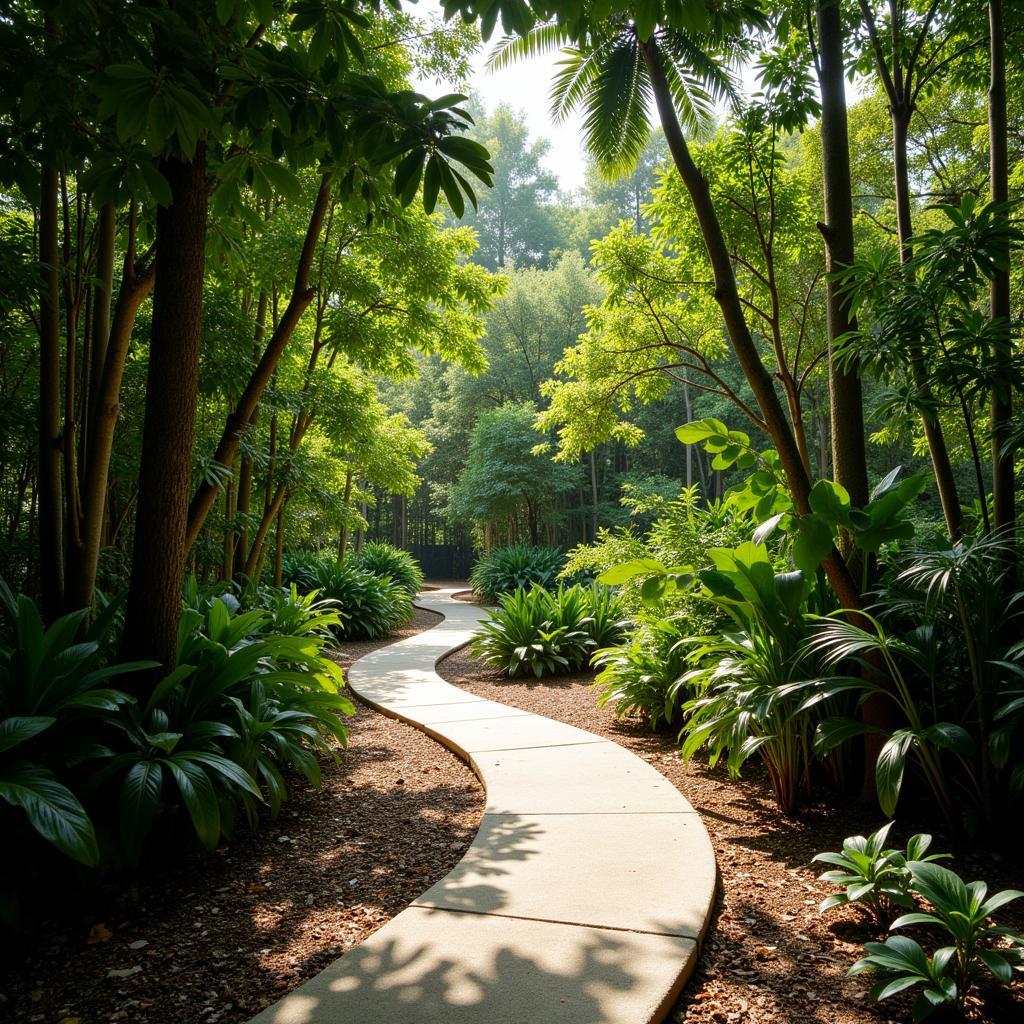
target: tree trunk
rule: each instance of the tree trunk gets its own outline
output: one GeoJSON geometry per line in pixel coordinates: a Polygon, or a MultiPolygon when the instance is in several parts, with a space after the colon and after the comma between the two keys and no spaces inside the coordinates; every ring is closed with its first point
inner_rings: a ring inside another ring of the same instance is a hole
{"type": "Polygon", "coordinates": [[[62,613],[64,604],[64,564],[61,444],[60,325],[58,230],[58,173],[55,166],[46,163],[42,168],[39,225],[40,267],[40,342],[39,375],[40,380],[38,498],[41,597],[44,617],[51,621],[62,613]]]}
{"type": "MultiPolygon", "coordinates": [[[[276,324],[273,333],[234,410],[229,416],[213,458],[219,465],[232,467],[239,445],[239,432],[247,426],[255,412],[260,399],[271,379],[283,352],[303,314],[316,294],[316,289],[309,286],[309,279],[317,243],[330,200],[331,175],[325,174],[322,178],[301,251],[291,298],[283,314],[276,324]]],[[[189,505],[187,539],[189,546],[194,543],[217,496],[217,484],[202,481],[189,505]]]]}
{"type": "Polygon", "coordinates": [[[132,568],[124,636],[125,656],[153,658],[166,667],[174,665],[181,604],[181,587],[188,549],[186,534],[197,396],[207,220],[208,188],[204,145],[200,143],[191,162],[174,157],[162,159],[160,169],[171,190],[171,204],[157,211],[156,242],[156,279],[132,568]]]}
{"type": "Polygon", "coordinates": [[[592,501],[591,522],[591,541],[596,543],[598,528],[598,486],[595,451],[591,448],[590,456],[591,494],[592,501]]]}
{"type": "MultiPolygon", "coordinates": [[[[708,183],[692,159],[674,108],[672,95],[655,41],[653,37],[640,47],[649,73],[661,121],[673,160],[693,203],[714,275],[716,300],[722,312],[732,348],[757,402],[771,439],[777,451],[797,513],[809,514],[810,482],[792,429],[746,323],[728,249],[711,198],[708,183]]],[[[851,610],[860,609],[862,602],[859,589],[838,551],[834,548],[823,561],[824,568],[842,606],[851,610]]]]}
{"type": "Polygon", "coordinates": [[[98,220],[98,242],[95,281],[91,302],[91,336],[89,366],[83,366],[83,373],[88,372],[89,385],[88,390],[89,400],[84,409],[82,428],[83,442],[81,464],[83,480],[87,474],[92,437],[91,430],[97,396],[100,391],[110,336],[114,265],[117,229],[117,214],[114,205],[109,203],[101,207],[98,220]]]}
{"type": "MultiPolygon", "coordinates": [[[[989,0],[990,83],[988,97],[989,142],[990,148],[990,190],[992,203],[1006,203],[1009,197],[1008,182],[1007,103],[1005,56],[1005,39],[1002,0],[989,0]]],[[[1011,386],[994,387],[991,396],[991,446],[994,529],[1008,540],[1012,539],[1015,526],[1015,495],[1014,452],[1005,448],[1012,429],[1013,406],[1011,386]]],[[[1005,367],[1012,355],[1010,335],[1011,300],[1010,293],[1010,273],[1008,266],[1006,270],[995,270],[990,287],[990,319],[1006,331],[995,351],[997,362],[1005,367]]],[[[1007,371],[999,375],[1004,380],[1010,379],[1007,371]]],[[[1004,248],[1004,258],[1009,262],[1009,250],[1004,248]]]]}
{"type": "Polygon", "coordinates": [[[72,608],[91,607],[93,600],[99,555],[105,537],[112,542],[112,532],[106,529],[109,521],[106,512],[109,484],[109,471],[115,429],[120,409],[119,396],[122,377],[137,312],[152,290],[156,274],[152,267],[135,277],[132,230],[126,256],[122,280],[110,327],[102,370],[91,394],[91,421],[88,428],[89,442],[82,489],[82,518],[81,543],[69,552],[69,574],[67,584],[67,605],[72,608]]]}
{"type": "Polygon", "coordinates": [[[339,536],[338,559],[339,563],[344,563],[346,557],[347,551],[349,531],[347,514],[352,491],[354,471],[351,465],[347,469],[346,474],[345,485],[343,497],[343,501],[346,514],[341,527],[339,536]]]}
{"type": "MultiPolygon", "coordinates": [[[[822,227],[826,256],[826,269],[830,275],[852,263],[854,258],[853,209],[845,87],[844,44],[842,23],[838,0],[825,0],[816,8],[819,58],[818,76],[822,106],[821,121],[824,210],[825,223],[822,227]]],[[[827,278],[827,321],[829,345],[829,379],[832,463],[836,481],[849,492],[853,506],[864,507],[869,496],[866,456],[862,385],[856,365],[844,371],[831,356],[838,339],[856,327],[856,321],[833,278],[827,278]]],[[[854,549],[847,545],[848,559],[854,549]]]]}

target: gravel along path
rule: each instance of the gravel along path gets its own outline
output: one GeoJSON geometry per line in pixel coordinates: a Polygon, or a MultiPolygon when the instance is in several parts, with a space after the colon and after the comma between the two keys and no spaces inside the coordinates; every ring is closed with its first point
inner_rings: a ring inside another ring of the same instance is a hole
{"type": "MultiPolygon", "coordinates": [[[[213,855],[180,854],[149,866],[148,875],[129,885],[122,881],[83,892],[0,949],[0,1019],[26,1024],[233,1024],[244,1021],[369,936],[454,867],[477,832],[484,804],[482,789],[468,766],[421,732],[361,706],[351,724],[350,746],[337,765],[325,758],[321,790],[296,788],[280,817],[253,835],[243,832],[213,855]]],[[[420,609],[410,623],[385,643],[423,632],[441,617],[420,609]]],[[[344,643],[337,657],[344,666],[384,643],[344,643]]]]}
{"type": "MultiPolygon", "coordinates": [[[[670,780],[699,812],[715,847],[720,876],[720,896],[697,968],[667,1020],[676,1024],[874,1024],[910,1022],[910,998],[895,997],[876,1007],[867,1002],[868,980],[844,977],[864,942],[881,938],[853,910],[837,910],[822,918],[816,907],[833,888],[816,880],[825,866],[809,863],[816,852],[840,849],[843,837],[873,830],[880,823],[853,804],[838,809],[821,804],[808,808],[796,822],[782,818],[771,801],[766,775],[753,760],[740,780],[730,780],[722,767],[711,770],[697,759],[684,766],[673,733],[650,733],[639,720],[617,720],[611,708],[598,708],[589,673],[538,680],[509,680],[472,657],[465,648],[444,659],[436,669],[444,679],[476,695],[540,714],[614,740],[641,756],[670,780]]],[[[953,866],[969,879],[985,878],[993,889],[1021,888],[1020,864],[972,851],[957,851],[953,866]]],[[[1017,982],[1012,992],[986,990],[987,1000],[969,1007],[971,1019],[996,1024],[1024,1021],[1024,983],[1017,982]]],[[[900,822],[906,831],[934,831],[925,823],[900,822]]],[[[1024,925],[1019,910],[1015,919],[1006,913],[1000,923],[1024,925]]],[[[937,835],[934,850],[951,850],[950,843],[937,835]]]]}

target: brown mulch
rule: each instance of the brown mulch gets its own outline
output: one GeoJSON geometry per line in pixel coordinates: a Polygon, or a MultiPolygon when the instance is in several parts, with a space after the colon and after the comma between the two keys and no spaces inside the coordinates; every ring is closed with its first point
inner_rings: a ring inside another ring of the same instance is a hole
{"type": "MultiPolygon", "coordinates": [[[[483,808],[482,790],[469,768],[425,734],[361,706],[351,724],[350,744],[337,765],[325,758],[322,789],[313,790],[298,780],[280,817],[253,834],[243,829],[231,844],[208,856],[185,851],[149,867],[147,876],[134,881],[114,880],[78,896],[74,903],[29,924],[28,932],[0,949],[0,1018],[27,1024],[133,1024],[233,1024],[244,1021],[373,933],[453,867],[477,832],[483,808]]],[[[344,666],[373,649],[432,627],[441,617],[420,609],[407,626],[384,642],[345,643],[337,657],[344,666]]]]}
{"type": "MultiPolygon", "coordinates": [[[[477,695],[550,717],[616,741],[650,763],[678,788],[701,815],[715,848],[720,874],[720,895],[697,969],[668,1018],[675,1024],[877,1024],[884,1021],[910,1021],[910,998],[897,996],[875,1007],[866,998],[870,985],[864,977],[845,978],[848,967],[860,956],[862,942],[884,938],[855,911],[845,907],[820,916],[816,907],[835,888],[817,878],[828,866],[810,863],[816,852],[840,849],[844,837],[873,831],[881,822],[857,804],[813,804],[794,821],[783,817],[773,804],[765,773],[752,761],[739,780],[731,780],[721,765],[712,770],[699,760],[682,763],[673,733],[652,733],[638,720],[617,720],[611,707],[598,708],[590,673],[528,681],[508,680],[461,649],[441,662],[437,671],[449,681],[477,695]]],[[[985,878],[993,889],[1022,886],[1020,864],[976,849],[957,851],[952,866],[968,879],[985,878]]],[[[1017,982],[1012,990],[986,990],[987,1003],[971,1006],[971,1019],[1001,1024],[1024,1020],[1024,984],[1017,982]]],[[[912,832],[936,831],[925,823],[900,822],[899,842],[912,832]]],[[[1000,913],[1000,922],[1021,927],[1023,908],[1000,913]]],[[[937,837],[931,852],[952,850],[951,844],[937,837]]]]}

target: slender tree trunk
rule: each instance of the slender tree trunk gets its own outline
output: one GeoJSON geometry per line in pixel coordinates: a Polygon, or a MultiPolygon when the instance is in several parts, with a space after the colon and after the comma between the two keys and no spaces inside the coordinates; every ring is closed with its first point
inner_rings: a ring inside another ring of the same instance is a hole
{"type": "MultiPolygon", "coordinates": [[[[653,36],[641,49],[650,77],[661,121],[674,162],[693,203],[714,275],[716,300],[721,310],[733,350],[756,399],[769,434],[777,451],[797,512],[808,515],[810,484],[803,460],[786,415],[746,323],[727,246],[711,198],[707,181],[692,159],[674,108],[672,95],[653,36]]],[[[822,563],[840,602],[846,609],[860,609],[862,602],[859,588],[838,551],[834,547],[822,563]]]]}
{"type": "Polygon", "coordinates": [[[591,522],[591,538],[592,542],[596,542],[598,529],[598,486],[595,451],[592,448],[590,454],[591,496],[592,501],[591,522]]]}
{"type": "Polygon", "coordinates": [[[282,502],[277,515],[275,537],[275,551],[273,575],[274,586],[278,588],[282,586],[283,564],[284,518],[286,502],[282,502]]]}
{"type": "MultiPolygon", "coordinates": [[[[303,314],[316,294],[316,289],[309,286],[309,280],[317,243],[330,200],[331,175],[323,175],[300,256],[293,289],[289,303],[276,325],[260,361],[254,369],[234,411],[230,414],[214,455],[214,460],[223,466],[232,467],[239,445],[239,433],[247,426],[255,412],[258,402],[270,381],[284,350],[303,314]]],[[[193,544],[217,495],[217,485],[204,481],[199,486],[189,505],[187,543],[193,544]]]]}
{"type": "Polygon", "coordinates": [[[352,491],[354,471],[350,464],[346,471],[345,485],[343,498],[343,502],[346,516],[342,524],[339,537],[338,558],[339,563],[344,563],[347,552],[349,530],[347,514],[352,491]]]}
{"type": "MultiPolygon", "coordinates": [[[[852,263],[854,258],[853,212],[845,80],[843,28],[838,0],[825,0],[817,7],[818,75],[822,107],[821,120],[824,210],[825,223],[820,226],[825,243],[826,269],[830,275],[852,263]]],[[[841,368],[833,357],[834,347],[840,338],[856,327],[855,318],[838,290],[838,284],[830,277],[827,281],[827,322],[829,345],[829,382],[832,464],[836,481],[849,492],[853,506],[864,507],[869,496],[866,456],[862,385],[857,367],[841,368]]],[[[855,549],[846,544],[847,559],[855,549]]]]}
{"type": "MultiPolygon", "coordinates": [[[[912,110],[908,107],[891,102],[890,107],[892,117],[894,170],[897,220],[901,262],[905,264],[911,258],[912,214],[907,140],[912,110]]],[[[957,486],[942,426],[937,413],[927,412],[920,416],[936,480],[936,484],[949,536],[956,541],[962,533],[962,515],[957,486]]],[[[927,372],[923,353],[918,350],[910,353],[911,371],[915,386],[923,402],[931,406],[932,391],[927,379],[927,372]]]]}
{"type": "Polygon", "coordinates": [[[69,565],[67,605],[74,608],[92,606],[100,550],[105,540],[112,543],[113,537],[106,511],[110,481],[109,472],[115,429],[120,410],[120,386],[137,312],[153,289],[156,273],[152,266],[136,278],[133,248],[130,242],[125,259],[124,272],[110,327],[103,366],[98,382],[93,386],[91,398],[91,421],[88,429],[90,440],[82,487],[82,518],[81,543],[69,551],[69,565]]]}
{"type": "Polygon", "coordinates": [[[92,428],[97,398],[100,391],[110,336],[114,265],[117,229],[117,214],[114,205],[109,203],[100,208],[98,230],[98,244],[95,281],[91,303],[91,336],[89,366],[82,369],[89,375],[88,402],[84,407],[82,430],[83,442],[81,465],[83,480],[88,473],[88,465],[91,458],[92,428]]]}
{"type": "Polygon", "coordinates": [[[198,382],[208,196],[205,150],[201,142],[192,161],[166,157],[159,167],[171,190],[171,204],[158,210],[156,236],[156,278],[132,570],[126,614],[124,649],[127,656],[153,658],[166,667],[174,664],[184,568],[189,547],[186,533],[198,382]]]}
{"type": "MultiPolygon", "coordinates": [[[[991,202],[1005,203],[1009,200],[1008,179],[1007,105],[1003,0],[989,0],[990,83],[988,97],[991,202]]],[[[1012,388],[1008,385],[993,388],[991,398],[991,446],[994,530],[1011,540],[1015,527],[1015,491],[1014,452],[1006,447],[1011,433],[1013,413],[1012,388]]],[[[1010,291],[1010,272],[1008,268],[995,271],[990,286],[990,319],[1005,331],[1005,338],[996,347],[995,354],[1000,365],[1005,367],[1012,355],[1010,335],[1011,300],[1010,291]]],[[[1008,381],[1010,375],[1004,371],[1001,378],[1008,381]]],[[[1010,255],[1008,249],[1003,254],[1008,263],[1010,255]]]]}
{"type": "Polygon", "coordinates": [[[39,228],[40,262],[40,348],[39,371],[40,387],[38,477],[37,484],[40,558],[40,580],[43,614],[50,621],[62,614],[64,602],[64,561],[61,445],[60,324],[58,227],[58,173],[55,166],[46,163],[42,168],[39,228]]]}

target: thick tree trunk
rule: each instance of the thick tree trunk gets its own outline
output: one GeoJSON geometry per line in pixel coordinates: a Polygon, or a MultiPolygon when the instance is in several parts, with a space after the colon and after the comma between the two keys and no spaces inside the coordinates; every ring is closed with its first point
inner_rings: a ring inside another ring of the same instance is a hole
{"type": "MultiPolygon", "coordinates": [[[[988,97],[991,202],[1006,203],[1009,197],[1008,182],[1007,103],[1005,54],[1005,38],[1002,0],[989,0],[990,62],[990,83],[988,97]]],[[[1011,432],[1013,415],[1012,390],[1008,385],[994,388],[991,397],[991,446],[993,501],[993,527],[1004,537],[1011,540],[1015,526],[1015,495],[1014,452],[1005,448],[1011,432]]],[[[990,316],[992,321],[1005,328],[1005,340],[996,347],[995,355],[1000,363],[1006,365],[1012,354],[1010,336],[1011,296],[1009,268],[994,272],[990,288],[990,316]]],[[[1009,252],[1004,250],[1004,257],[1009,261],[1009,252]]],[[[1003,379],[1008,381],[1009,373],[1003,373],[1003,379]]]]}
{"type": "MultiPolygon", "coordinates": [[[[843,29],[838,0],[824,0],[817,8],[819,71],[818,75],[822,106],[821,121],[824,210],[825,222],[822,226],[826,256],[826,269],[830,275],[852,263],[854,258],[853,211],[845,82],[843,29]]],[[[838,339],[856,327],[856,321],[832,277],[827,280],[827,323],[830,352],[829,373],[832,466],[836,481],[849,492],[853,506],[862,507],[867,504],[869,493],[866,459],[862,386],[857,367],[841,368],[831,354],[838,339]]]]}
{"type": "Polygon", "coordinates": [[[205,150],[201,142],[191,161],[165,157],[160,168],[171,189],[172,203],[158,210],[156,236],[156,278],[132,570],[126,614],[124,647],[126,656],[152,658],[167,667],[175,662],[177,629],[180,615],[182,582],[188,548],[186,534],[197,396],[209,182],[206,171],[205,150]]]}
{"type": "MultiPolygon", "coordinates": [[[[693,203],[714,275],[716,300],[721,310],[733,351],[759,406],[770,437],[777,451],[797,512],[808,515],[810,483],[802,456],[770,375],[760,357],[745,318],[728,249],[711,198],[708,183],[692,159],[675,111],[671,93],[653,36],[641,49],[649,74],[661,121],[673,160],[693,203]]],[[[834,547],[822,564],[841,604],[851,610],[860,609],[862,602],[859,589],[838,551],[834,547]]]]}
{"type": "Polygon", "coordinates": [[[40,386],[38,476],[37,484],[40,558],[40,580],[43,614],[50,621],[62,614],[64,603],[64,559],[61,442],[60,319],[58,234],[58,173],[56,167],[46,163],[42,168],[39,226],[40,263],[40,348],[39,371],[40,386]]]}
{"type": "MultiPolygon", "coordinates": [[[[219,465],[232,467],[239,445],[239,434],[252,419],[260,399],[272,377],[282,354],[303,314],[316,294],[316,289],[309,286],[309,279],[317,244],[330,201],[331,175],[323,175],[300,256],[291,297],[287,307],[275,326],[273,333],[234,410],[229,416],[213,458],[219,465]]],[[[187,540],[189,546],[194,543],[217,496],[218,485],[204,481],[198,487],[189,506],[187,540]]]]}

